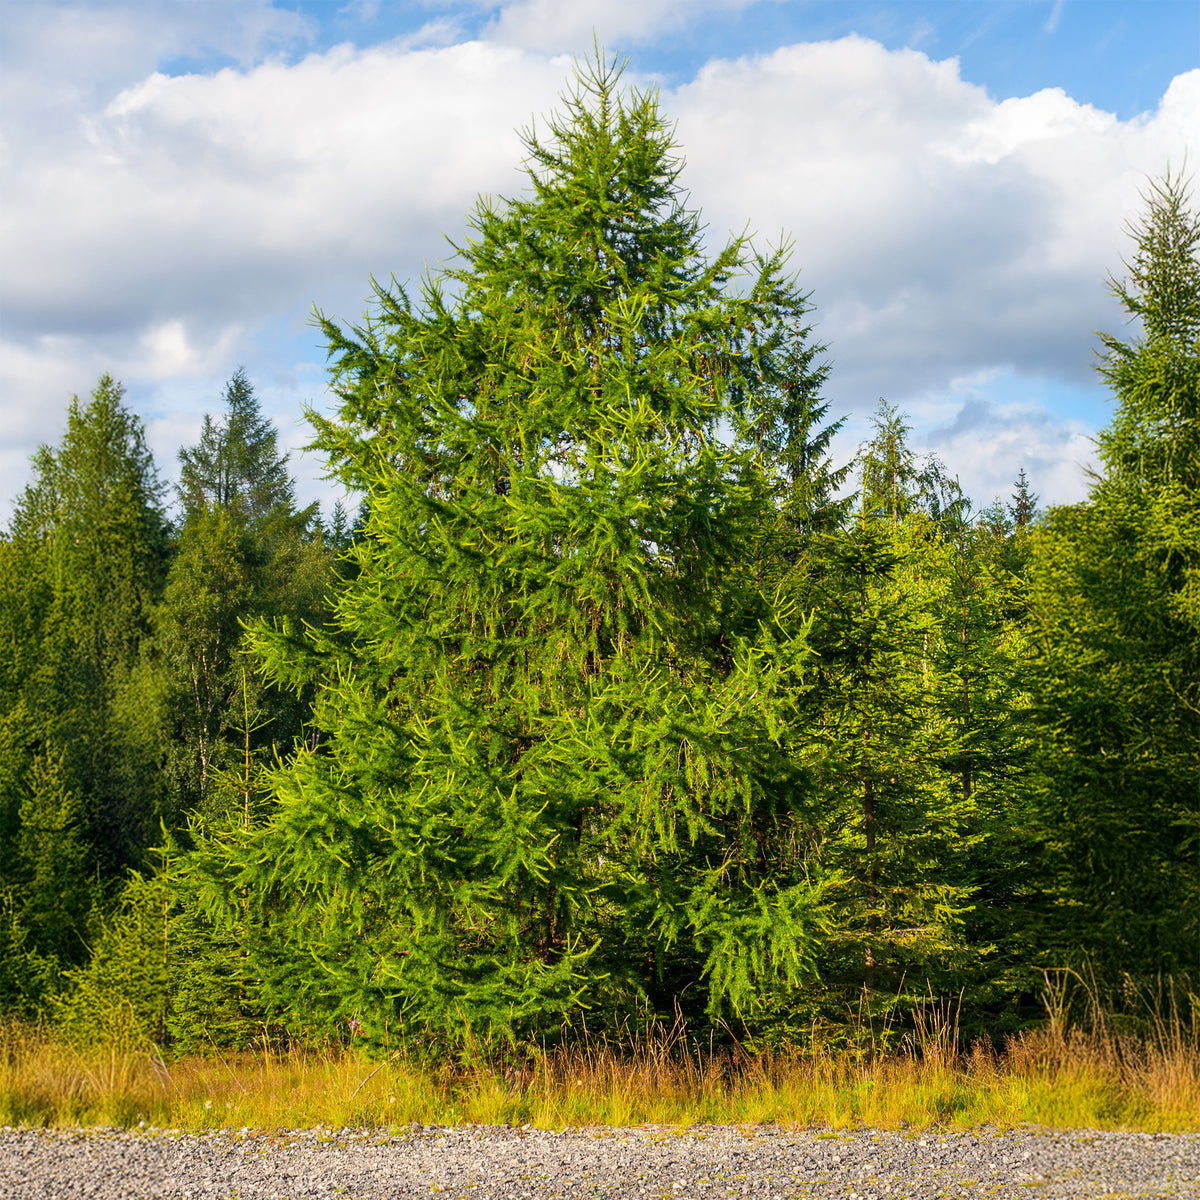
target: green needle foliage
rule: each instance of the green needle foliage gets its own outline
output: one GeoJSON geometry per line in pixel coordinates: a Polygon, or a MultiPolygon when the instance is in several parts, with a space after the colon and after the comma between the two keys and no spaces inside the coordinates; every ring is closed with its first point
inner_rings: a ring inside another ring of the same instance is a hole
{"type": "Polygon", "coordinates": [[[190,818],[200,825],[248,827],[262,798],[259,783],[261,764],[290,749],[308,714],[307,699],[269,688],[255,673],[242,643],[245,622],[285,614],[296,623],[320,620],[322,592],[333,561],[320,532],[311,530],[314,509],[297,512],[286,456],[277,453],[275,429],[263,415],[245,374],[238,370],[225,390],[223,419],[206,418],[199,443],[180,452],[183,469],[179,497],[184,516],[164,590],[139,662],[137,700],[157,739],[156,773],[165,793],[160,852],[154,856],[152,875],[129,874],[119,895],[92,921],[90,961],[69,973],[55,1007],[58,1021],[75,1037],[96,1037],[123,1021],[140,1035],[191,1047],[215,1040],[242,1045],[262,1033],[262,1016],[246,974],[239,927],[215,931],[173,861],[189,838],[182,825],[190,818]]]}
{"type": "Polygon", "coordinates": [[[861,505],[845,524],[819,537],[809,570],[793,579],[798,604],[814,613],[809,642],[816,652],[812,689],[805,701],[798,752],[814,776],[818,799],[812,853],[836,884],[830,895],[832,926],[820,958],[822,989],[792,998],[792,1008],[812,1020],[844,1018],[847,1007],[879,1014],[987,980],[996,927],[978,908],[1011,888],[986,847],[1013,817],[1020,738],[1017,724],[1019,659],[1011,635],[1012,585],[991,532],[966,526],[961,495],[937,462],[920,463],[908,443],[905,419],[889,406],[880,405],[874,437],[860,453],[861,505]]]}
{"type": "Polygon", "coordinates": [[[22,965],[10,973],[24,1002],[37,999],[20,977],[38,977],[48,987],[59,967],[82,961],[87,956],[89,910],[104,900],[128,865],[137,862],[155,828],[161,800],[155,734],[145,721],[138,653],[166,572],[167,532],[159,484],[140,420],[124,405],[121,386],[104,375],[86,405],[74,398],[60,445],[42,447],[34,457],[34,477],[18,501],[0,555],[0,901],[11,917],[0,937],[0,957],[12,953],[22,965]]]}
{"type": "Polygon", "coordinates": [[[0,1009],[52,1020],[71,1041],[199,1049],[286,1038],[511,1054],[510,1042],[590,1033],[613,1045],[660,1018],[748,1046],[917,1041],[940,1055],[958,1033],[1009,1034],[1037,1016],[1043,968],[1087,973],[1094,1006],[1118,992],[1191,997],[1200,951],[1200,222],[1178,177],[1152,185],[1118,297],[1138,327],[1128,340],[1103,335],[1101,371],[1117,403],[1088,501],[1042,512],[1026,473],[978,519],[943,464],[914,450],[905,416],[883,402],[853,468],[831,469],[824,352],[783,248],[761,254],[742,236],[710,255],[681,185],[678,153],[653,95],[622,90],[617,65],[598,57],[554,116],[526,137],[527,186],[515,199],[480,199],[448,267],[423,280],[417,296],[382,286],[359,326],[317,316],[328,343],[335,411],[310,415],[331,473],[362,501],[355,517],[301,510],[276,433],[240,369],[195,444],[180,451],[179,526],[170,528],[142,426],[106,375],[86,403],[72,402],[62,443],[41,449],[0,544],[0,1009]]]}
{"type": "MultiPolygon", "coordinates": [[[[359,1018],[373,1034],[411,1026],[455,1037],[549,1030],[584,1005],[599,1022],[635,1003],[744,1011],[778,983],[794,986],[810,972],[822,924],[823,881],[809,876],[795,828],[809,791],[783,746],[807,661],[803,619],[784,610],[754,564],[755,531],[776,521],[772,500],[822,444],[804,423],[820,415],[805,299],[785,273],[783,252],[757,257],[740,237],[706,260],[697,215],[684,205],[670,130],[651,95],[618,91],[619,70],[597,61],[541,136],[527,135],[529,191],[515,200],[480,200],[456,265],[424,283],[419,308],[399,288],[377,289],[377,308],[362,327],[345,329],[322,317],[340,408],[335,419],[315,418],[318,443],[343,481],[368,496],[369,516],[327,628],[261,627],[255,637],[269,678],[298,688],[314,683],[320,744],[299,749],[273,776],[275,807],[264,827],[207,841],[202,860],[214,909],[234,912],[228,898],[248,894],[259,924],[253,951],[275,1000],[300,1022],[359,1018]]],[[[828,499],[817,463],[803,472],[814,497],[828,499]]]]}
{"type": "Polygon", "coordinates": [[[197,811],[209,819],[219,816],[231,803],[230,789],[212,786],[221,774],[242,765],[247,753],[289,749],[307,714],[306,700],[266,690],[243,651],[243,625],[264,616],[287,615],[297,622],[319,620],[325,583],[333,556],[315,522],[316,505],[297,511],[287,455],[277,451],[277,430],[263,414],[245,372],[237,370],[225,389],[223,419],[206,416],[199,443],[180,451],[181,477],[178,493],[184,518],[162,603],[156,612],[153,654],[164,681],[164,713],[169,725],[167,763],[176,814],[197,811]]]}
{"type": "Polygon", "coordinates": [[[1060,902],[1052,943],[1058,959],[1083,950],[1113,977],[1133,963],[1146,973],[1200,969],[1200,223],[1181,180],[1170,176],[1150,189],[1142,221],[1129,229],[1136,246],[1126,282],[1112,285],[1130,316],[1140,320],[1143,336],[1130,343],[1105,335],[1102,371],[1118,402],[1114,421],[1098,440],[1104,466],[1086,503],[1053,510],[1034,534],[1031,577],[1039,652],[1031,673],[1041,719],[1046,782],[1041,815],[1057,872],[1054,891],[1060,902]]]}

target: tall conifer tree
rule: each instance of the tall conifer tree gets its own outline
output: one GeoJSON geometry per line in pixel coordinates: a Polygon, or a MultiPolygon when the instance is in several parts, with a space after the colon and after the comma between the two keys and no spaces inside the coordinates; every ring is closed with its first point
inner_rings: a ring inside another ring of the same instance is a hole
{"type": "Polygon", "coordinates": [[[1036,516],[1038,496],[1031,492],[1025,470],[1021,468],[1014,485],[1016,489],[1012,494],[1012,502],[1007,508],[1014,528],[1019,531],[1027,528],[1036,516]]]}
{"type": "Polygon", "coordinates": [[[56,447],[42,447],[34,457],[34,478],[18,500],[3,553],[0,656],[0,892],[7,891],[14,922],[23,926],[25,952],[61,965],[87,955],[87,911],[139,857],[156,826],[161,800],[154,734],[144,720],[136,681],[138,657],[166,569],[167,530],[159,483],[140,420],[124,405],[122,386],[103,375],[86,406],[73,398],[63,439],[56,447]]]}
{"type": "Polygon", "coordinates": [[[319,620],[324,581],[332,556],[313,520],[317,505],[297,511],[287,455],[278,452],[276,428],[263,413],[244,370],[237,370],[224,393],[225,414],[218,420],[207,414],[198,443],[180,450],[181,474],[178,497],[184,518],[162,605],[157,609],[155,651],[167,680],[167,717],[170,723],[168,765],[177,809],[214,815],[230,802],[227,795],[212,796],[210,785],[216,774],[239,763],[247,750],[244,725],[253,726],[251,747],[256,754],[269,747],[285,753],[300,730],[306,707],[277,692],[270,696],[242,651],[243,623],[265,616],[288,614],[298,623],[319,620]]]}
{"type": "Polygon", "coordinates": [[[314,517],[315,505],[298,513],[295,506],[294,485],[288,466],[288,454],[277,451],[278,433],[272,422],[265,416],[243,367],[236,370],[224,393],[225,414],[219,421],[206,414],[199,442],[178,452],[181,465],[179,497],[186,519],[203,510],[225,511],[246,527],[256,529],[285,520],[304,526],[314,517]]]}
{"type": "Polygon", "coordinates": [[[991,856],[986,845],[1024,812],[1018,722],[1017,654],[1009,628],[1018,608],[1001,541],[966,524],[968,503],[938,461],[913,452],[904,415],[881,403],[872,439],[859,450],[859,508],[816,536],[803,568],[786,576],[784,589],[799,610],[812,612],[813,686],[801,700],[792,751],[815,783],[817,820],[808,828],[812,861],[837,882],[830,895],[833,926],[820,956],[821,984],[791,997],[790,1033],[797,1035],[808,1021],[845,1016],[847,1005],[901,1006],[983,982],[990,994],[995,975],[1012,976],[1012,962],[988,965],[1006,922],[986,906],[1007,904],[1025,879],[1014,877],[1015,839],[1004,836],[1004,853],[991,856]]]}
{"type": "Polygon", "coordinates": [[[1039,652],[1032,675],[1041,718],[1046,786],[1041,805],[1046,837],[1058,872],[1054,889],[1060,921],[1050,937],[1051,954],[1087,952],[1111,976],[1136,964],[1149,971],[1200,971],[1200,593],[1200,221],[1181,178],[1169,177],[1151,186],[1142,219],[1129,227],[1135,246],[1125,282],[1110,281],[1116,295],[1142,334],[1130,343],[1106,334],[1101,371],[1118,401],[1114,420],[1098,439],[1104,470],[1095,478],[1088,502],[1052,510],[1034,535],[1031,575],[1039,652]]]}
{"type": "Polygon", "coordinates": [[[908,425],[893,408],[881,406],[874,439],[859,453],[861,503],[843,527],[825,535],[810,578],[799,580],[798,603],[814,612],[811,640],[817,654],[814,685],[804,714],[811,744],[805,748],[817,785],[820,819],[815,831],[815,851],[825,870],[836,873],[836,932],[823,953],[823,978],[840,1006],[857,988],[895,998],[903,980],[918,991],[968,958],[962,924],[974,888],[952,865],[950,847],[960,854],[981,836],[970,828],[977,800],[947,766],[959,735],[940,701],[948,686],[947,640],[943,629],[946,531],[924,508],[946,513],[941,464],[922,464],[908,445],[908,425]]]}
{"type": "MultiPolygon", "coordinates": [[[[756,259],[741,238],[707,261],[697,216],[684,205],[670,131],[652,95],[620,92],[616,68],[597,61],[540,136],[527,136],[529,190],[519,199],[479,202],[455,267],[425,282],[419,309],[398,289],[378,290],[376,311],[360,329],[325,321],[340,408],[334,419],[315,418],[319,444],[344,482],[368,496],[370,510],[328,632],[281,627],[257,634],[266,672],[281,683],[316,683],[320,745],[298,751],[274,779],[276,806],[265,829],[206,848],[214,905],[246,888],[262,918],[256,958],[279,999],[314,1020],[357,1014],[376,1030],[401,1021],[449,1032],[545,1027],[581,1003],[699,995],[710,1009],[750,1007],[778,978],[795,983],[810,966],[821,920],[819,881],[809,878],[794,824],[803,818],[807,786],[780,748],[805,658],[802,622],[785,621],[743,564],[777,464],[758,440],[787,395],[812,395],[815,368],[804,350],[807,305],[775,254],[756,259]],[[749,268],[749,289],[735,298],[730,281],[749,268]]],[[[798,419],[789,445],[797,452],[807,433],[798,419]]]]}
{"type": "Polygon", "coordinates": [[[261,1032],[262,1009],[255,1005],[237,928],[216,932],[203,916],[185,874],[175,869],[182,824],[190,818],[199,826],[252,823],[261,797],[258,782],[260,763],[290,750],[307,714],[307,700],[266,687],[243,648],[244,622],[285,613],[297,624],[320,621],[322,593],[332,557],[319,530],[310,528],[311,510],[297,513],[286,457],[278,453],[276,429],[263,415],[245,373],[239,370],[226,388],[224,417],[206,418],[199,443],[181,450],[180,504],[184,514],[164,593],[153,614],[153,632],[128,691],[154,732],[168,843],[151,861],[154,874],[129,876],[116,903],[92,931],[93,957],[65,977],[69,995],[57,1005],[59,1017],[78,1037],[103,1033],[116,1014],[127,1013],[143,1035],[191,1046],[218,1040],[241,1043],[261,1032]]]}

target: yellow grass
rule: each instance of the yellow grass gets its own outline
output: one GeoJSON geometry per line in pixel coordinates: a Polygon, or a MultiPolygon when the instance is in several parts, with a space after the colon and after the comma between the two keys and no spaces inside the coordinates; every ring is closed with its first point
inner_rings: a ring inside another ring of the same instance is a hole
{"type": "Polygon", "coordinates": [[[960,1053],[953,1030],[920,1028],[900,1050],[872,1057],[817,1051],[754,1054],[697,1048],[680,1029],[638,1038],[623,1049],[588,1040],[515,1063],[433,1066],[401,1053],[381,1062],[347,1049],[274,1051],[165,1058],[154,1048],[75,1048],[44,1030],[15,1024],[0,1028],[0,1124],[150,1126],[198,1130],[215,1127],[264,1129],[429,1124],[523,1124],[551,1128],[586,1125],[734,1123],[843,1127],[1010,1126],[1026,1122],[1049,1127],[1125,1128],[1146,1131],[1200,1131],[1200,1029],[1175,1016],[1137,1037],[1115,1033],[1105,1024],[1070,1033],[1059,1022],[1010,1040],[999,1052],[982,1043],[960,1053]]]}

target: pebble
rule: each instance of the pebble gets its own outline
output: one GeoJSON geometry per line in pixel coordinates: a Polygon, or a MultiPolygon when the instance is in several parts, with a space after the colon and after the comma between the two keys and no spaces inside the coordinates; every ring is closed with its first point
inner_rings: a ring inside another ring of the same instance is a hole
{"type": "Polygon", "coordinates": [[[606,1198],[613,1200],[715,1200],[732,1197],[754,1200],[873,1200],[975,1197],[1092,1200],[1102,1197],[1200,1197],[1200,1134],[1018,1130],[828,1131],[765,1127],[707,1126],[568,1129],[560,1132],[506,1127],[445,1128],[420,1125],[391,1130],[230,1130],[201,1134],[148,1129],[51,1131],[0,1127],[0,1199],[5,1200],[305,1200],[309,1198],[515,1200],[606,1198]]]}

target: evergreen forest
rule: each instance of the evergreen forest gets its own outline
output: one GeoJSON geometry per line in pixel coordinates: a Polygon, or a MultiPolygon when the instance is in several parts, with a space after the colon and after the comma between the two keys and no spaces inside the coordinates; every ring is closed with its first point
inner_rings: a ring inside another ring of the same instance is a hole
{"type": "Polygon", "coordinates": [[[1040,1018],[1043,971],[1074,968],[1107,994],[1169,978],[1183,997],[1200,991],[1200,216],[1180,175],[1148,183],[1113,291],[1132,321],[1095,347],[1114,408],[1085,501],[1043,509],[1019,462],[1010,499],[975,509],[948,465],[916,452],[906,415],[880,400],[871,436],[844,468],[830,454],[842,421],[821,395],[831,367],[788,253],[738,236],[712,251],[680,182],[681,154],[654,94],[627,89],[604,59],[581,71],[558,111],[526,136],[526,185],[515,198],[480,198],[449,264],[412,287],[381,284],[359,325],[321,316],[334,404],[309,414],[314,442],[357,510],[300,508],[288,461],[244,371],[235,372],[167,489],[119,382],[104,375],[87,401],[72,399],[60,443],[40,449],[0,544],[0,1011],[98,1040],[131,1030],[163,1047],[245,1046],[266,1035],[388,1046],[409,1035],[438,1044],[548,1042],[658,1017],[768,1046],[903,1024],[929,998],[951,998],[967,1028],[999,1036],[1040,1018]]]}

